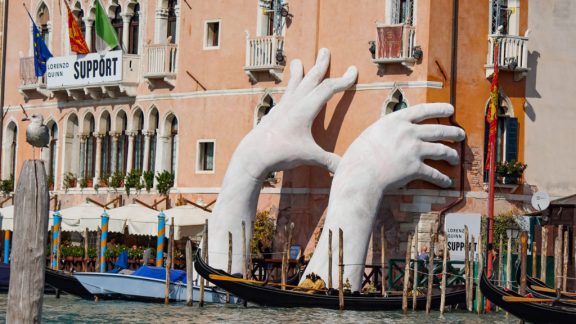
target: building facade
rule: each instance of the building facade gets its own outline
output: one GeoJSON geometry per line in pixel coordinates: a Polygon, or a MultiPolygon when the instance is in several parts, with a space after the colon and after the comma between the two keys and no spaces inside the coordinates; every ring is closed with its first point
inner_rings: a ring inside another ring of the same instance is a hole
{"type": "MultiPolygon", "coordinates": [[[[417,224],[423,233],[445,212],[473,212],[486,214],[487,196],[484,166],[486,126],[484,121],[490,90],[495,40],[500,40],[500,89],[501,97],[498,160],[524,160],[524,114],[527,61],[527,0],[494,0],[472,1],[432,0],[289,1],[271,0],[206,1],[194,0],[109,0],[102,3],[121,41],[121,53],[116,57],[122,74],[116,80],[55,82],[59,72],[39,79],[34,76],[31,24],[21,5],[8,5],[6,79],[2,137],[1,178],[17,180],[23,160],[41,157],[63,208],[83,202],[87,196],[104,202],[121,193],[147,202],[160,198],[154,189],[127,195],[122,190],[109,188],[112,175],[134,170],[175,173],[175,184],[170,195],[173,201],[180,195],[198,203],[209,203],[217,197],[226,168],[237,144],[281,98],[289,77],[289,60],[301,58],[306,71],[313,65],[319,48],[328,47],[332,55],[328,76],[340,76],[349,65],[356,65],[360,74],[354,87],[332,98],[314,122],[313,135],[322,148],[342,155],[351,142],[381,115],[425,102],[452,102],[457,110],[453,120],[467,131],[464,149],[453,145],[464,157],[463,169],[430,162],[455,179],[455,187],[445,190],[417,181],[384,197],[378,227],[384,223],[390,257],[401,255],[407,235],[417,224]],[[24,112],[43,115],[52,137],[48,148],[34,152],[25,142],[24,112]]],[[[259,210],[271,210],[279,228],[292,221],[296,225],[294,241],[310,253],[321,228],[328,200],[331,177],[328,172],[316,167],[303,167],[270,175],[261,191],[259,210]]],[[[25,2],[53,55],[65,62],[70,55],[65,8],[58,0],[30,0],[25,2]]],[[[531,191],[529,184],[497,185],[497,212],[522,209],[531,191]]],[[[84,31],[89,48],[94,48],[95,2],[80,0],[69,4],[84,31]]],[[[79,74],[96,71],[85,65],[79,74]]],[[[92,56],[94,61],[111,57],[109,53],[104,56],[92,56]]],[[[283,242],[283,231],[278,231],[277,242],[283,242]]]]}

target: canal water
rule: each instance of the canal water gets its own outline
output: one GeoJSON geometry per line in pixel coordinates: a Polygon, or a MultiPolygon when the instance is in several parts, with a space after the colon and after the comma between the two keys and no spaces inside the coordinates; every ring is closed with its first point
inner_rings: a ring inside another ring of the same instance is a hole
{"type": "MultiPolygon", "coordinates": [[[[437,310],[428,315],[421,311],[417,312],[410,312],[405,317],[400,311],[374,312],[342,311],[319,309],[306,309],[270,308],[248,305],[248,307],[227,305],[208,305],[200,309],[196,303],[193,307],[188,307],[181,303],[169,305],[145,303],[114,301],[104,301],[96,302],[83,300],[63,294],[60,299],[56,299],[54,295],[44,295],[42,320],[46,323],[277,323],[339,323],[489,323],[493,324],[515,322],[515,318],[511,315],[508,319],[503,312],[478,316],[464,311],[454,311],[445,313],[442,318],[437,310]]],[[[0,297],[0,321],[5,322],[7,295],[3,293],[0,297]]]]}

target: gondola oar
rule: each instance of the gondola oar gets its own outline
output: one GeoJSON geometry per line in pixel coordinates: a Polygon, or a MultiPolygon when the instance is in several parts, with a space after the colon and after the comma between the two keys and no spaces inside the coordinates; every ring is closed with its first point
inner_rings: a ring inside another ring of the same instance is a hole
{"type": "Polygon", "coordinates": [[[318,289],[308,288],[292,285],[277,283],[272,283],[254,280],[245,279],[241,278],[237,278],[223,275],[211,274],[210,273],[209,278],[210,279],[211,279],[219,281],[230,281],[235,282],[252,283],[265,285],[278,286],[282,286],[290,288],[298,288],[303,290],[304,291],[309,291],[311,290],[321,292],[325,292],[328,290],[324,289],[318,289]]]}
{"type": "MultiPolygon", "coordinates": [[[[556,293],[556,290],[555,290],[551,288],[544,287],[533,285],[531,285],[530,288],[535,291],[552,293],[556,293]]],[[[564,291],[560,291],[561,294],[564,295],[571,297],[576,297],[576,293],[564,291]]]]}
{"type": "Polygon", "coordinates": [[[541,303],[542,302],[546,303],[551,302],[555,302],[557,301],[567,303],[576,303],[576,300],[572,299],[560,299],[538,298],[521,297],[517,296],[503,296],[503,300],[507,302],[537,302],[541,303]]]}

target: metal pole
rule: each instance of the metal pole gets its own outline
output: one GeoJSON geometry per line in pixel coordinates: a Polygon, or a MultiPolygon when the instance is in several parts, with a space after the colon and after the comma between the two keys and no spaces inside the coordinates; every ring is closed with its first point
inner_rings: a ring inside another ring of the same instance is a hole
{"type": "Polygon", "coordinates": [[[156,258],[156,266],[158,267],[162,267],[163,263],[163,258],[165,235],[165,215],[162,210],[158,216],[157,244],[157,246],[156,251],[157,249],[156,258]]]}
{"type": "Polygon", "coordinates": [[[106,272],[106,267],[107,263],[106,262],[106,258],[105,254],[107,249],[107,242],[108,230],[109,216],[108,214],[105,210],[101,216],[101,227],[100,250],[100,272],[106,272]]]}

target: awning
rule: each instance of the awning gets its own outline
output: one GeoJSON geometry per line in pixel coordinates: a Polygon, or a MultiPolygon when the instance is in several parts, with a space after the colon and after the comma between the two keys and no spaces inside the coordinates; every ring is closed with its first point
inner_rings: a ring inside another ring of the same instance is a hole
{"type": "MultiPolygon", "coordinates": [[[[147,235],[156,236],[157,234],[158,215],[160,212],[143,206],[139,204],[130,204],[117,208],[108,210],[108,214],[110,217],[109,224],[126,224],[129,234],[138,235],[147,235]]],[[[109,226],[109,232],[118,232],[123,233],[123,226],[119,228],[116,226],[109,226]]]]}
{"type": "Polygon", "coordinates": [[[205,221],[210,215],[210,213],[206,211],[191,205],[185,205],[166,210],[164,212],[166,216],[166,225],[167,227],[166,232],[169,236],[169,223],[170,225],[173,217],[174,219],[174,224],[175,228],[174,233],[174,239],[177,240],[189,237],[195,237],[201,234],[204,228],[205,221]]]}
{"type": "Polygon", "coordinates": [[[549,206],[546,210],[542,211],[543,221],[544,225],[576,225],[576,194],[561,198],[551,201],[549,206]]]}
{"type": "MultiPolygon", "coordinates": [[[[60,210],[60,213],[62,217],[62,230],[70,232],[83,232],[87,227],[89,231],[96,231],[101,225],[101,215],[105,212],[103,208],[95,204],[89,203],[82,203],[84,204],[60,210]]],[[[123,232],[124,220],[115,220],[109,219],[109,232],[123,232]]],[[[50,225],[53,225],[52,214],[51,215],[51,220],[50,225]]]]}
{"type": "MultiPolygon", "coordinates": [[[[6,230],[13,231],[14,219],[14,206],[12,205],[13,206],[9,206],[2,208],[0,208],[0,223],[1,230],[6,230]]],[[[50,211],[49,214],[49,221],[48,230],[52,224],[53,220],[52,219],[52,211],[50,211]]]]}

